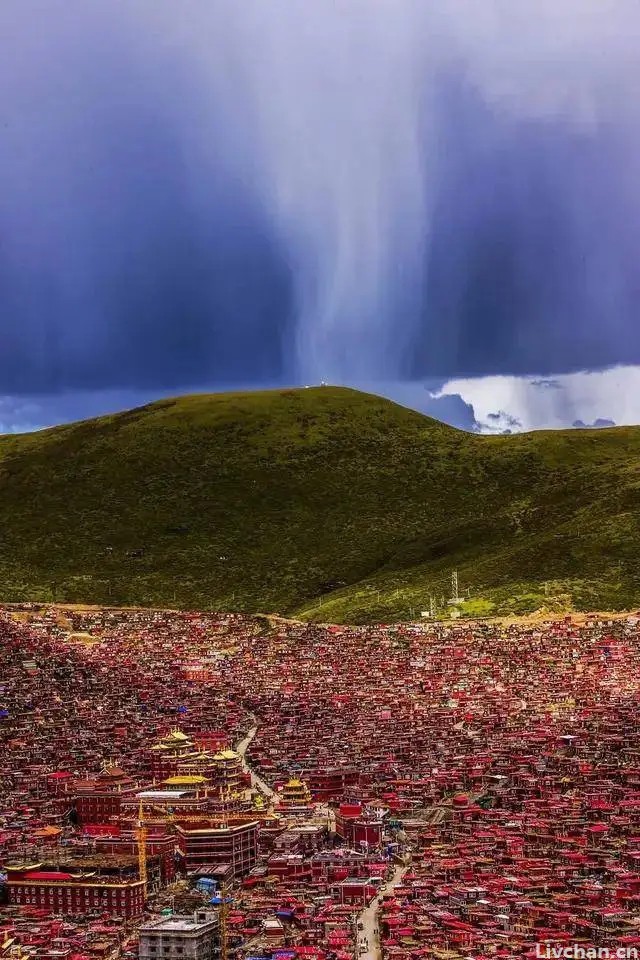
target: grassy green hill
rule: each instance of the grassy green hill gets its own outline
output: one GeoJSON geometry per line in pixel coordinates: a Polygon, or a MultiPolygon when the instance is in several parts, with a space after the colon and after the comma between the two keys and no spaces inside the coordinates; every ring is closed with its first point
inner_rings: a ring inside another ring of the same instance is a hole
{"type": "Polygon", "coordinates": [[[640,428],[554,432],[494,437],[471,436],[379,398],[342,388],[324,388],[196,396],[158,402],[133,411],[32,434],[0,437],[0,599],[52,599],[113,604],[140,604],[275,611],[332,620],[392,619],[425,610],[430,595],[449,597],[448,575],[457,567],[462,590],[471,589],[470,611],[529,610],[562,597],[583,608],[619,608],[640,604],[640,576],[636,553],[640,530],[640,428]]]}

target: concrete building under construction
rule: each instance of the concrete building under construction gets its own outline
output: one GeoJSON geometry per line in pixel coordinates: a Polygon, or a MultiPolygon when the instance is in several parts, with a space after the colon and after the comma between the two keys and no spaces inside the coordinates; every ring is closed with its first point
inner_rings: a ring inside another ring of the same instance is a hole
{"type": "Polygon", "coordinates": [[[191,916],[174,915],[161,917],[144,924],[140,927],[139,956],[140,960],[216,960],[220,955],[220,925],[218,912],[199,910],[191,916]]]}

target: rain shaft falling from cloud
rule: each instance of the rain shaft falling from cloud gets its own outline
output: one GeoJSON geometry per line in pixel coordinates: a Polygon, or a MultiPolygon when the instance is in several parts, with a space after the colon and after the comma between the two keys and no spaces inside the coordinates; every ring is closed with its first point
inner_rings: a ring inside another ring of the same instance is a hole
{"type": "Polygon", "coordinates": [[[263,4],[214,5],[212,15],[194,23],[185,45],[200,47],[204,65],[224,38],[225,64],[209,74],[238,108],[237,117],[251,128],[262,201],[286,249],[294,275],[295,332],[291,339],[299,373],[303,376],[344,380],[421,374],[475,366],[499,369],[514,362],[525,370],[554,366],[535,348],[536,323],[542,331],[543,350],[557,349],[559,369],[572,364],[567,355],[583,328],[586,354],[595,352],[608,337],[621,341],[635,306],[635,287],[629,288],[631,260],[640,249],[637,229],[614,238],[634,188],[628,179],[638,154],[636,98],[624,100],[640,77],[637,54],[640,10],[627,0],[600,3],[506,0],[449,0],[435,5],[418,0],[337,0],[314,3],[273,0],[263,4]],[[443,261],[454,266],[449,287],[443,261]]]}
{"type": "Polygon", "coordinates": [[[0,9],[0,84],[5,92],[0,159],[0,393],[123,388],[178,389],[183,385],[322,379],[351,382],[494,373],[548,373],[640,359],[637,268],[640,252],[640,214],[637,86],[640,9],[628,0],[444,0],[439,4],[416,0],[189,0],[132,0],[127,5],[98,0],[7,0],[0,9]]]}

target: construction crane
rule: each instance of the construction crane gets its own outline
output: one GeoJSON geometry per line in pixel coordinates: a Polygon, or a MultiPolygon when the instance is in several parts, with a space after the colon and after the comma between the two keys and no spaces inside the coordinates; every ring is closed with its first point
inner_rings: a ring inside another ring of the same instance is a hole
{"type": "Polygon", "coordinates": [[[232,899],[228,894],[227,884],[224,881],[221,885],[219,896],[215,896],[210,900],[211,904],[218,906],[219,910],[220,948],[220,960],[228,960],[228,916],[232,899]]]}
{"type": "MultiPolygon", "coordinates": [[[[171,810],[160,815],[152,813],[149,819],[145,818],[143,800],[139,804],[135,833],[138,851],[139,878],[143,883],[144,896],[146,901],[148,890],[147,833],[147,824],[171,824],[175,822],[175,811],[171,810]]],[[[219,896],[211,899],[211,903],[219,906],[220,940],[221,945],[220,960],[228,960],[228,915],[232,898],[228,896],[226,884],[222,884],[219,896]]],[[[182,821],[195,821],[200,822],[204,819],[218,820],[224,828],[229,826],[229,822],[235,820],[238,815],[230,814],[229,809],[235,798],[231,788],[222,789],[220,797],[222,804],[222,809],[214,813],[203,814],[192,816],[179,815],[178,819],[182,821]]]]}
{"type": "Polygon", "coordinates": [[[136,835],[138,851],[139,877],[143,884],[144,899],[146,900],[148,887],[147,852],[147,831],[144,819],[143,803],[140,801],[139,808],[136,835]]]}
{"type": "MultiPolygon", "coordinates": [[[[175,822],[175,811],[171,810],[159,816],[152,814],[149,818],[145,818],[143,801],[141,800],[139,805],[135,831],[138,853],[139,878],[143,883],[144,895],[146,900],[148,889],[147,824],[160,824],[169,825],[175,822]]],[[[221,793],[222,810],[216,813],[203,814],[192,816],[179,816],[180,821],[193,821],[200,822],[206,818],[220,821],[223,827],[229,827],[229,820],[236,820],[234,816],[229,814],[228,807],[233,800],[232,791],[228,788],[221,793]]]]}

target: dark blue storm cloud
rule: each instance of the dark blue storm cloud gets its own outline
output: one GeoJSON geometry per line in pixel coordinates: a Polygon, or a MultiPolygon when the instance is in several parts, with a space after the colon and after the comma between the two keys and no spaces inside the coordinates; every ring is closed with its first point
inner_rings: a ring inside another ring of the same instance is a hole
{"type": "Polygon", "coordinates": [[[255,380],[282,375],[291,334],[292,294],[290,271],[251,183],[239,179],[223,145],[228,131],[223,105],[209,105],[213,158],[203,156],[193,132],[198,119],[193,107],[198,93],[184,63],[127,39],[125,25],[108,12],[108,4],[85,5],[83,15],[75,4],[9,4],[0,11],[3,56],[0,68],[3,96],[0,112],[0,392],[13,393],[113,387],[179,387],[197,382],[255,380]],[[50,35],[37,17],[56,10],[50,35]]]}
{"type": "Polygon", "coordinates": [[[639,300],[640,196],[634,181],[639,158],[637,108],[629,95],[640,76],[632,57],[640,16],[627,0],[607,4],[606,29],[571,0],[557,14],[558,4],[486,1],[481,14],[458,0],[445,0],[440,14],[410,0],[304,5],[285,0],[253,5],[216,0],[189,0],[188,11],[172,1],[5,0],[0,9],[0,395],[65,395],[70,391],[177,391],[187,388],[323,379],[353,382],[524,372],[542,375],[640,360],[639,300]],[[535,24],[514,16],[514,9],[536,13],[535,24]]]}
{"type": "Polygon", "coordinates": [[[431,240],[425,274],[420,344],[411,357],[414,373],[462,371],[465,375],[551,373],[640,361],[640,279],[635,265],[640,263],[640,194],[633,186],[633,168],[639,157],[629,130],[606,122],[582,131],[561,120],[515,120],[490,110],[472,88],[458,82],[447,82],[441,87],[440,112],[443,158],[431,224],[431,240]]]}

